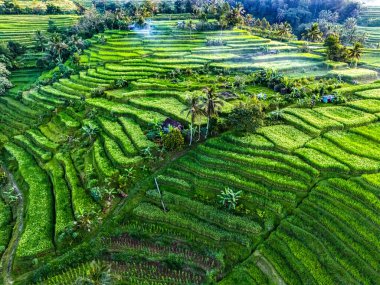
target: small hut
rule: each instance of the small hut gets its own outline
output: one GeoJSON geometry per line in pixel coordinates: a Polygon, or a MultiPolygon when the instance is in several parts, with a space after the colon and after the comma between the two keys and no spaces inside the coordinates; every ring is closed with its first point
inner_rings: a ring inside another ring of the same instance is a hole
{"type": "Polygon", "coordinates": [[[321,101],[324,103],[331,103],[335,101],[335,96],[333,95],[324,95],[323,97],[322,95],[321,101]]]}
{"type": "Polygon", "coordinates": [[[167,133],[168,132],[170,127],[179,129],[181,132],[183,129],[183,125],[179,122],[171,118],[167,118],[162,124],[162,130],[167,133]]]}

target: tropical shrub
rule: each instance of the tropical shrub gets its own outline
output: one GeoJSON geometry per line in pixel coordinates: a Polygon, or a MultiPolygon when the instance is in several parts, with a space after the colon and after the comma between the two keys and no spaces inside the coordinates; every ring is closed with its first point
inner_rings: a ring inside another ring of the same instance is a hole
{"type": "Polygon", "coordinates": [[[105,95],[105,88],[103,87],[99,87],[97,88],[92,90],[91,93],[91,97],[94,98],[104,97],[105,95]]]}
{"type": "Polygon", "coordinates": [[[230,127],[237,130],[244,131],[254,131],[263,125],[265,115],[263,107],[260,101],[255,97],[251,97],[253,98],[249,98],[244,102],[242,102],[232,110],[230,114],[228,115],[227,122],[230,127]]]}
{"type": "Polygon", "coordinates": [[[165,149],[170,151],[179,150],[184,146],[184,138],[181,132],[178,128],[170,128],[168,133],[164,134],[162,137],[162,142],[165,149]]]}

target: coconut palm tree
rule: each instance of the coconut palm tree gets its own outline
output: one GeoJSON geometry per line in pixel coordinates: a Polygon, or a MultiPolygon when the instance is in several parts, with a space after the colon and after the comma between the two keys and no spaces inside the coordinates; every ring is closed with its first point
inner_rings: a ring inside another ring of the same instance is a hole
{"type": "Polygon", "coordinates": [[[91,262],[90,266],[86,271],[86,272],[85,276],[78,277],[74,284],[77,285],[91,284],[94,285],[104,285],[113,284],[111,270],[110,266],[102,262],[92,261],[94,262],[91,262]]]}
{"type": "Polygon", "coordinates": [[[207,125],[205,138],[207,138],[209,131],[211,118],[217,116],[224,104],[224,103],[221,96],[214,91],[216,91],[214,86],[212,87],[207,87],[204,89],[205,97],[204,97],[200,107],[203,112],[207,117],[207,125]]]}
{"type": "Polygon", "coordinates": [[[69,43],[70,49],[71,49],[75,52],[77,52],[83,49],[85,44],[84,43],[83,39],[77,35],[72,35],[70,38],[69,43]]]}
{"type": "Polygon", "coordinates": [[[54,34],[51,38],[49,44],[50,51],[55,55],[58,56],[58,61],[61,62],[62,62],[62,53],[68,49],[68,45],[63,41],[60,35],[56,34],[54,34]]]}
{"type": "Polygon", "coordinates": [[[94,137],[98,134],[99,131],[97,127],[90,124],[86,125],[85,124],[82,128],[83,135],[87,137],[92,141],[94,137]]]}
{"type": "Polygon", "coordinates": [[[115,12],[115,20],[118,26],[119,30],[121,30],[121,28],[124,22],[128,20],[128,18],[125,13],[124,10],[120,9],[117,9],[115,12]]]}
{"type": "Polygon", "coordinates": [[[112,199],[117,193],[115,189],[109,185],[109,187],[107,187],[101,188],[102,195],[102,197],[104,193],[104,197],[105,196],[107,200],[111,201],[112,199]]]}
{"type": "Polygon", "coordinates": [[[190,141],[189,145],[191,146],[192,145],[194,124],[196,120],[201,114],[202,112],[200,106],[200,98],[201,96],[197,93],[189,93],[187,97],[187,104],[186,108],[182,110],[182,112],[186,112],[186,116],[188,119],[189,115],[191,117],[190,132],[190,141]]]}
{"type": "Polygon", "coordinates": [[[291,25],[287,22],[283,23],[281,23],[278,27],[278,32],[277,30],[279,37],[280,35],[281,40],[285,39],[283,38],[288,38],[290,37],[292,33],[292,29],[291,25]]]}
{"type": "Polygon", "coordinates": [[[244,8],[242,4],[238,3],[234,8],[230,9],[230,10],[226,15],[227,20],[229,24],[229,26],[234,26],[245,23],[244,22],[244,16],[245,12],[244,8]]]}
{"type": "Polygon", "coordinates": [[[192,31],[196,29],[196,24],[191,20],[190,20],[186,23],[186,27],[189,31],[190,37],[192,36],[192,31]]]}
{"type": "Polygon", "coordinates": [[[228,26],[228,21],[225,16],[226,15],[222,15],[219,20],[218,23],[221,29],[221,35],[223,34],[223,30],[227,28],[228,26]]]}
{"type": "Polygon", "coordinates": [[[311,27],[308,29],[302,34],[303,38],[312,42],[320,42],[322,39],[323,33],[320,31],[318,23],[313,23],[311,27]]]}
{"type": "Polygon", "coordinates": [[[35,42],[35,46],[36,50],[41,51],[41,52],[45,51],[46,43],[47,43],[47,39],[43,34],[41,31],[36,31],[34,37],[35,42]]]}
{"type": "Polygon", "coordinates": [[[348,58],[353,62],[356,68],[358,62],[360,59],[363,52],[363,45],[359,42],[355,42],[352,48],[348,50],[348,58]]]}

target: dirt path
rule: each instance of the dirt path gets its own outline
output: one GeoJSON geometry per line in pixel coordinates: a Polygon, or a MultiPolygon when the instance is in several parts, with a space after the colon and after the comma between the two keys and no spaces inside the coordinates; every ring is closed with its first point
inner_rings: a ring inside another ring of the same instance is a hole
{"type": "Polygon", "coordinates": [[[270,281],[271,279],[275,284],[282,285],[286,285],[286,284],[279,274],[277,272],[270,262],[263,256],[261,255],[259,251],[255,251],[253,255],[255,256],[256,260],[256,264],[262,272],[266,275],[270,277],[270,281]]]}
{"type": "Polygon", "coordinates": [[[12,275],[11,277],[13,263],[16,252],[17,247],[23,230],[24,220],[23,213],[24,215],[24,198],[12,174],[6,169],[5,169],[10,183],[15,190],[16,193],[19,197],[19,199],[16,206],[15,205],[16,211],[16,222],[13,230],[11,239],[7,248],[3,255],[0,263],[0,267],[3,281],[5,285],[13,284],[12,275]]]}

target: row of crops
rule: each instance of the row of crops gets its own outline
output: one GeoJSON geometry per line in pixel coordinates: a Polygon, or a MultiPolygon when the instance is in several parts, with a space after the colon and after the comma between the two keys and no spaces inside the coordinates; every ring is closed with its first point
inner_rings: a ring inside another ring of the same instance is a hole
{"type": "MultiPolygon", "coordinates": [[[[75,12],[77,9],[77,5],[76,7],[75,1],[67,0],[51,0],[43,1],[23,0],[18,0],[16,3],[19,8],[24,10],[26,9],[30,11],[34,11],[40,13],[45,12],[48,5],[52,5],[59,8],[61,11],[66,12],[75,12]]],[[[4,2],[5,1],[1,0],[0,5],[4,3],[4,2]]]]}
{"type": "MultiPolygon", "coordinates": [[[[379,157],[378,137],[380,129],[375,116],[344,107],[328,107],[311,110],[295,109],[290,112],[306,125],[313,124],[317,126],[326,121],[319,134],[306,133],[299,122],[262,128],[255,134],[240,136],[228,133],[219,138],[211,139],[171,164],[157,178],[162,194],[161,198],[155,190],[149,190],[143,203],[132,211],[138,223],[165,226],[165,231],[174,231],[180,240],[186,230],[196,234],[196,242],[206,244],[211,240],[217,241],[218,247],[213,250],[225,256],[226,264],[233,263],[227,243],[235,243],[247,249],[234,248],[234,257],[238,256],[238,252],[254,252],[248,259],[233,269],[221,284],[265,284],[272,282],[292,284],[333,284],[341,282],[348,283],[375,284],[380,277],[376,270],[379,266],[379,259],[371,253],[378,247],[378,233],[379,157]],[[243,191],[240,208],[232,217],[217,205],[217,195],[226,187],[243,191]],[[170,211],[166,213],[162,211],[162,202],[170,211]],[[347,175],[358,177],[346,180],[347,175]],[[348,114],[343,121],[341,114],[348,114]],[[233,235],[229,236],[227,231],[233,231],[233,235]],[[216,228],[221,232],[215,234],[216,228]]],[[[149,226],[140,226],[139,231],[148,231],[149,226]]]]}
{"type": "MultiPolygon", "coordinates": [[[[23,77],[24,74],[26,78],[25,81],[34,82],[41,72],[34,68],[36,67],[36,61],[44,55],[43,51],[38,53],[35,49],[35,34],[38,30],[43,33],[47,33],[49,21],[52,20],[57,27],[60,28],[68,27],[74,25],[77,21],[79,17],[76,15],[39,15],[38,17],[34,15],[1,15],[0,22],[0,41],[5,43],[12,41],[22,44],[27,48],[25,53],[18,58],[18,62],[21,62],[23,68],[15,70],[12,72],[16,75],[11,78],[13,85],[22,85],[23,82],[19,80],[19,77],[23,77]]],[[[61,4],[67,6],[65,1],[61,1],[61,4]]],[[[44,5],[45,5],[45,2],[39,2],[44,5]]],[[[36,1],[27,1],[31,3],[36,1]]],[[[27,85],[23,86],[24,88],[29,86],[27,85]]]]}
{"type": "Polygon", "coordinates": [[[359,26],[360,24],[359,30],[366,33],[367,35],[366,43],[374,48],[379,48],[380,40],[380,19],[379,21],[380,13],[380,6],[369,6],[363,8],[359,16],[359,26]]]}
{"type": "Polygon", "coordinates": [[[78,16],[74,15],[40,15],[37,17],[33,15],[2,15],[0,19],[0,41],[8,42],[9,41],[16,41],[27,46],[28,47],[33,48],[33,39],[35,31],[39,31],[43,32],[47,30],[48,26],[49,19],[53,20],[55,24],[59,27],[69,26],[73,24],[78,20],[78,16]]]}
{"type": "MultiPolygon", "coordinates": [[[[323,64],[321,57],[303,53],[285,52],[270,56],[266,55],[252,56],[264,44],[278,50],[292,48],[280,43],[253,36],[239,30],[196,33],[174,28],[174,22],[161,21],[152,23],[154,28],[135,32],[107,31],[104,36],[106,43],[100,43],[99,38],[94,38],[92,47],[84,52],[81,61],[89,69],[53,84],[24,92],[20,101],[17,90],[0,99],[0,143],[5,145],[4,158],[21,187],[26,198],[25,225],[17,250],[17,260],[27,260],[29,257],[61,249],[60,234],[85,212],[98,211],[104,206],[91,195],[91,188],[131,168],[139,169],[146,163],[142,151],[156,147],[145,135],[148,125],[154,121],[163,122],[168,116],[187,125],[189,119],[180,111],[185,108],[186,91],[197,91],[217,80],[215,75],[201,75],[203,70],[230,69],[237,73],[244,65],[280,63],[284,66],[299,60],[303,63],[293,70],[297,72],[308,64],[312,66],[323,64]],[[220,38],[226,43],[221,46],[206,46],[207,39],[220,38]],[[95,134],[85,135],[82,127],[91,125],[99,131],[95,134]],[[189,75],[185,81],[175,81],[178,73],[189,75]],[[121,80],[122,88],[114,80],[121,80]],[[192,74],[196,69],[200,75],[192,74]]],[[[151,281],[161,284],[176,283],[202,283],[214,269],[229,272],[238,263],[249,256],[259,243],[270,241],[267,237],[285,218],[298,211],[299,207],[316,191],[315,184],[321,177],[368,173],[371,181],[377,181],[371,174],[379,170],[379,152],[374,139],[378,134],[378,116],[376,90],[372,85],[366,90],[355,90],[363,99],[342,106],[307,109],[288,108],[283,111],[286,124],[261,128],[257,135],[239,136],[228,133],[219,138],[212,139],[171,164],[156,178],[163,191],[162,197],[149,190],[143,200],[134,201],[135,205],[113,239],[104,241],[109,252],[99,261],[109,264],[116,271],[125,274],[131,284],[142,284],[147,275],[151,281]],[[245,192],[237,214],[229,213],[216,206],[217,195],[226,187],[245,192]],[[181,260],[181,269],[158,264],[172,258],[181,260]],[[156,253],[150,261],[142,257],[147,250],[156,253]],[[126,254],[134,257],[128,262],[124,261],[126,254]],[[162,211],[162,199],[169,211],[162,211]],[[160,247],[156,240],[164,241],[160,247]]],[[[60,284],[61,280],[80,275],[94,264],[84,264],[76,269],[51,279],[52,284],[60,284]]],[[[15,79],[28,84],[24,74],[14,74],[15,79]]],[[[255,267],[252,271],[265,279],[264,272],[255,267]]],[[[236,102],[232,101],[225,104],[230,107],[236,102]]]]}
{"type": "Polygon", "coordinates": [[[330,65],[325,62],[322,56],[314,54],[298,52],[298,48],[288,44],[251,35],[245,30],[203,32],[199,33],[175,28],[176,22],[172,21],[157,21],[152,23],[155,29],[141,31],[133,36],[123,37],[124,32],[110,34],[106,35],[107,45],[95,44],[86,53],[88,57],[82,59],[83,64],[87,62],[122,61],[134,56],[149,55],[152,63],[157,63],[166,58],[171,60],[166,63],[190,68],[195,68],[206,63],[213,69],[228,72],[251,72],[255,70],[270,68],[289,73],[296,73],[300,76],[304,76],[306,72],[312,72],[320,76],[328,73],[330,65]],[[204,45],[206,41],[210,43],[217,42],[217,44],[204,45]],[[123,47],[131,47],[134,51],[123,49],[123,47]],[[137,38],[137,34],[142,34],[145,38],[137,38]],[[169,32],[175,36],[175,40],[167,33],[169,32]],[[145,49],[141,50],[143,43],[145,49]]]}
{"type": "Polygon", "coordinates": [[[369,184],[367,177],[378,181],[378,173],[349,180],[337,178],[325,180],[317,185],[299,207],[295,210],[293,215],[282,221],[280,225],[263,244],[259,246],[253,255],[239,266],[224,280],[221,284],[263,284],[268,282],[268,276],[273,280],[290,284],[333,284],[340,283],[351,284],[355,283],[366,284],[377,284],[380,277],[378,272],[379,260],[373,252],[378,250],[378,241],[376,237],[379,228],[378,219],[378,184],[369,184]]]}
{"type": "Polygon", "coordinates": [[[27,256],[52,248],[52,244],[58,242],[59,235],[83,212],[89,212],[101,208],[90,195],[89,190],[92,181],[114,176],[117,169],[122,169],[140,164],[142,160],[140,154],[142,149],[155,146],[152,142],[148,141],[138,124],[133,119],[123,118],[115,121],[105,117],[99,117],[91,123],[98,126],[101,132],[92,149],[86,153],[79,147],[70,153],[60,147],[61,145],[70,144],[70,140],[80,139],[81,134],[79,130],[81,124],[79,115],[71,107],[60,113],[47,123],[34,128],[13,137],[12,141],[5,144],[6,157],[13,157],[9,164],[17,169],[18,177],[29,191],[24,193],[28,196],[27,203],[27,217],[25,229],[20,244],[18,252],[20,256],[27,256]],[[45,217],[39,220],[40,228],[29,221],[29,215],[32,222],[36,220],[31,214],[45,217]],[[28,233],[29,228],[37,242],[33,244],[28,233]],[[25,249],[22,245],[25,238],[25,249]],[[43,239],[42,233],[46,234],[43,239]]]}

